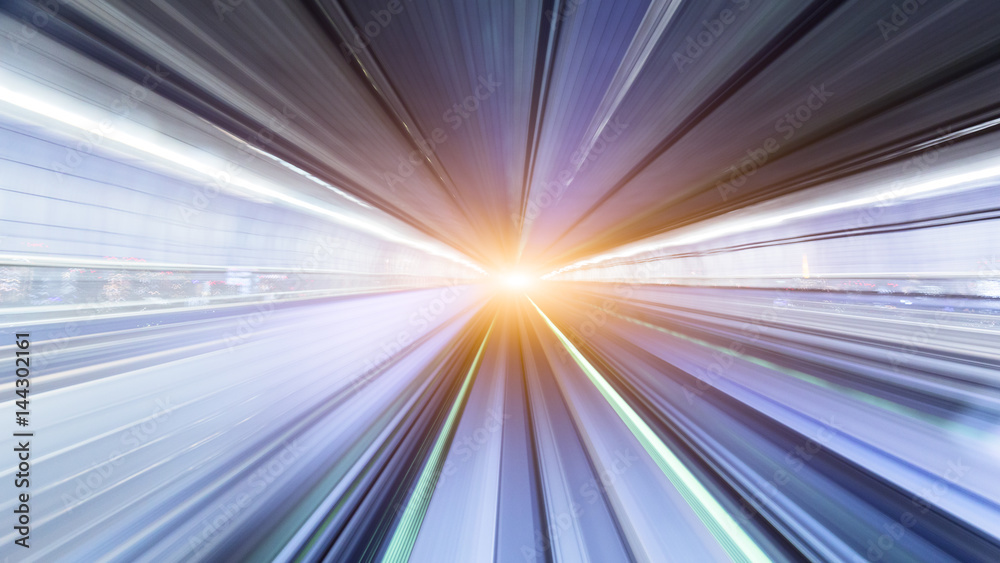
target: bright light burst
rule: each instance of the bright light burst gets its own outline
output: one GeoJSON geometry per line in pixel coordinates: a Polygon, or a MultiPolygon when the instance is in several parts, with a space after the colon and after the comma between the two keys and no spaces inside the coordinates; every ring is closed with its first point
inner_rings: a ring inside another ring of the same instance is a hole
{"type": "Polygon", "coordinates": [[[463,0],[436,0],[431,10],[399,2],[113,2],[0,1],[0,350],[6,446],[0,561],[152,560],[406,563],[432,561],[1000,561],[1000,213],[1000,118],[996,110],[1000,13],[993,2],[799,2],[603,0],[496,2],[474,10],[463,0]]]}
{"type": "Polygon", "coordinates": [[[496,280],[496,284],[502,291],[517,292],[524,292],[533,288],[537,280],[537,276],[518,270],[501,272],[495,276],[496,280]]]}

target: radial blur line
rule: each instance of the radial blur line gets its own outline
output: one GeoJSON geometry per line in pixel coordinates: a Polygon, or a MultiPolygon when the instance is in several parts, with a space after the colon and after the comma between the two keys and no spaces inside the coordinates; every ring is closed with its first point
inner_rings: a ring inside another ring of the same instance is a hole
{"type": "MultiPolygon", "coordinates": [[[[616,377],[611,383],[650,420],[680,440],[716,474],[736,488],[740,516],[752,524],[755,514],[765,515],[800,552],[822,559],[847,559],[879,522],[904,512],[934,487],[949,481],[949,495],[938,495],[921,511],[923,526],[895,542],[896,549],[913,553],[948,553],[966,560],[990,560],[1000,552],[995,536],[996,482],[988,478],[999,463],[993,432],[979,430],[993,427],[997,418],[986,411],[993,400],[972,395],[960,402],[942,401],[943,385],[935,385],[925,401],[913,390],[926,376],[894,377],[910,407],[904,410],[885,401],[868,401],[853,388],[869,382],[850,377],[835,367],[846,358],[828,354],[815,366],[806,367],[798,357],[823,355],[822,341],[813,339],[813,347],[794,354],[784,344],[816,330],[803,320],[831,305],[809,306],[804,293],[794,298],[794,308],[784,310],[757,331],[726,331],[721,339],[709,327],[755,300],[750,295],[718,307],[710,293],[651,287],[629,288],[628,297],[609,308],[607,299],[617,291],[595,287],[581,292],[579,304],[559,307],[564,326],[570,326],[570,339],[579,342],[595,320],[601,321],[601,331],[586,338],[587,353],[616,377]],[[672,311],[683,311],[696,294],[703,313],[697,323],[676,314],[667,317],[660,309],[667,303],[672,311]],[[850,521],[857,524],[833,528],[821,523],[850,521]],[[949,537],[947,552],[939,547],[941,537],[949,537]],[[779,328],[779,323],[804,329],[800,332],[779,328]],[[788,364],[805,369],[814,375],[806,377],[788,364]],[[671,292],[680,293],[676,301],[663,299],[671,292]],[[782,350],[780,356],[767,353],[768,348],[782,350]],[[931,417],[920,411],[939,411],[931,417]],[[593,311],[606,315],[603,322],[593,311]],[[839,380],[835,386],[824,380],[839,380]]],[[[749,327],[761,322],[749,316],[728,326],[749,327]]],[[[772,291],[757,302],[771,304],[771,296],[792,297],[772,291]]],[[[852,369],[860,373],[872,369],[859,362],[852,369]]],[[[893,373],[872,371],[872,379],[893,373]]],[[[884,394],[886,384],[870,389],[884,394]]],[[[885,363],[884,353],[870,355],[885,363]]],[[[954,328],[943,329],[944,340],[954,328]]],[[[856,349],[847,357],[861,357],[856,349]]],[[[828,331],[837,324],[826,321],[828,331]]]]}
{"type": "MultiPolygon", "coordinates": [[[[528,399],[527,376],[525,349],[530,350],[530,343],[525,342],[526,334],[522,327],[522,318],[516,301],[508,301],[506,305],[507,321],[506,329],[516,341],[510,346],[517,349],[509,358],[505,376],[505,402],[503,411],[504,425],[502,433],[500,484],[498,492],[496,547],[494,560],[501,561],[511,560],[538,550],[538,531],[547,529],[544,502],[537,473],[538,463],[532,420],[528,399]]],[[[548,550],[543,550],[542,560],[548,560],[548,550]]]]}
{"type": "Polygon", "coordinates": [[[382,561],[397,562],[404,562],[408,560],[424,518],[438,476],[444,461],[445,449],[453,437],[455,424],[464,408],[486,346],[496,321],[495,315],[478,349],[474,359],[464,379],[460,390],[443,424],[410,498],[406,504],[401,519],[392,536],[382,561]]]}
{"type": "Polygon", "coordinates": [[[520,311],[526,353],[524,357],[527,381],[528,398],[537,462],[536,474],[539,482],[544,510],[543,527],[537,530],[535,542],[522,546],[522,556],[529,558],[541,556],[556,561],[632,561],[634,557],[613,511],[603,494],[585,507],[580,497],[599,478],[585,448],[584,439],[575,426],[563,395],[553,375],[553,367],[545,354],[539,332],[531,321],[530,311],[520,311]]]}
{"type": "Polygon", "coordinates": [[[699,482],[696,478],[665,445],[643,419],[631,408],[541,310],[532,300],[532,305],[560,340],[575,360],[637,438],[650,456],[654,458],[661,469],[674,484],[731,557],[738,561],[770,561],[752,539],[699,482]]]}
{"type": "Polygon", "coordinates": [[[493,335],[488,343],[446,455],[440,468],[424,520],[436,524],[421,527],[410,557],[412,561],[442,559],[458,561],[490,560],[494,556],[498,525],[502,435],[509,416],[504,409],[507,391],[505,374],[508,369],[508,362],[517,358],[510,353],[511,315],[507,307],[501,305],[494,324],[493,335]],[[440,522],[449,522],[449,526],[441,526],[440,522]]]}
{"type": "MultiPolygon", "coordinates": [[[[995,0],[499,0],[98,1],[0,0],[0,356],[20,363],[0,374],[0,419],[36,435],[0,438],[4,449],[32,437],[30,500],[0,495],[0,511],[31,523],[0,530],[0,560],[178,563],[190,561],[548,563],[771,561],[1000,561],[1000,97],[1000,11],[995,0]]],[[[8,457],[0,480],[19,480],[23,460],[8,457]]]]}
{"type": "Polygon", "coordinates": [[[563,344],[580,367],[611,405],[663,471],[705,523],[733,559],[739,561],[770,561],[767,557],[733,518],[722,507],[660,439],[644,420],[631,408],[552,322],[533,301],[531,303],[563,344]]]}

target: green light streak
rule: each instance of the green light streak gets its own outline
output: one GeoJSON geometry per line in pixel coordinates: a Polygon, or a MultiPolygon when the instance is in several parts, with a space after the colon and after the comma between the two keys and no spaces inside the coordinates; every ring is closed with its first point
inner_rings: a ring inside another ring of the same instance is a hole
{"type": "Polygon", "coordinates": [[[529,300],[583,371],[602,394],[665,475],[713,535],[732,560],[738,562],[770,562],[769,558],[738,523],[670,450],[653,430],[639,415],[613,388],[549,319],[534,302],[529,300]]]}
{"type": "Polygon", "coordinates": [[[457,398],[450,410],[443,427],[437,438],[427,462],[421,474],[416,487],[410,497],[403,514],[382,560],[383,563],[405,563],[409,558],[415,543],[437,481],[440,467],[445,460],[445,449],[450,441],[450,437],[470,390],[476,372],[496,320],[494,318],[467,374],[457,398]]]}

